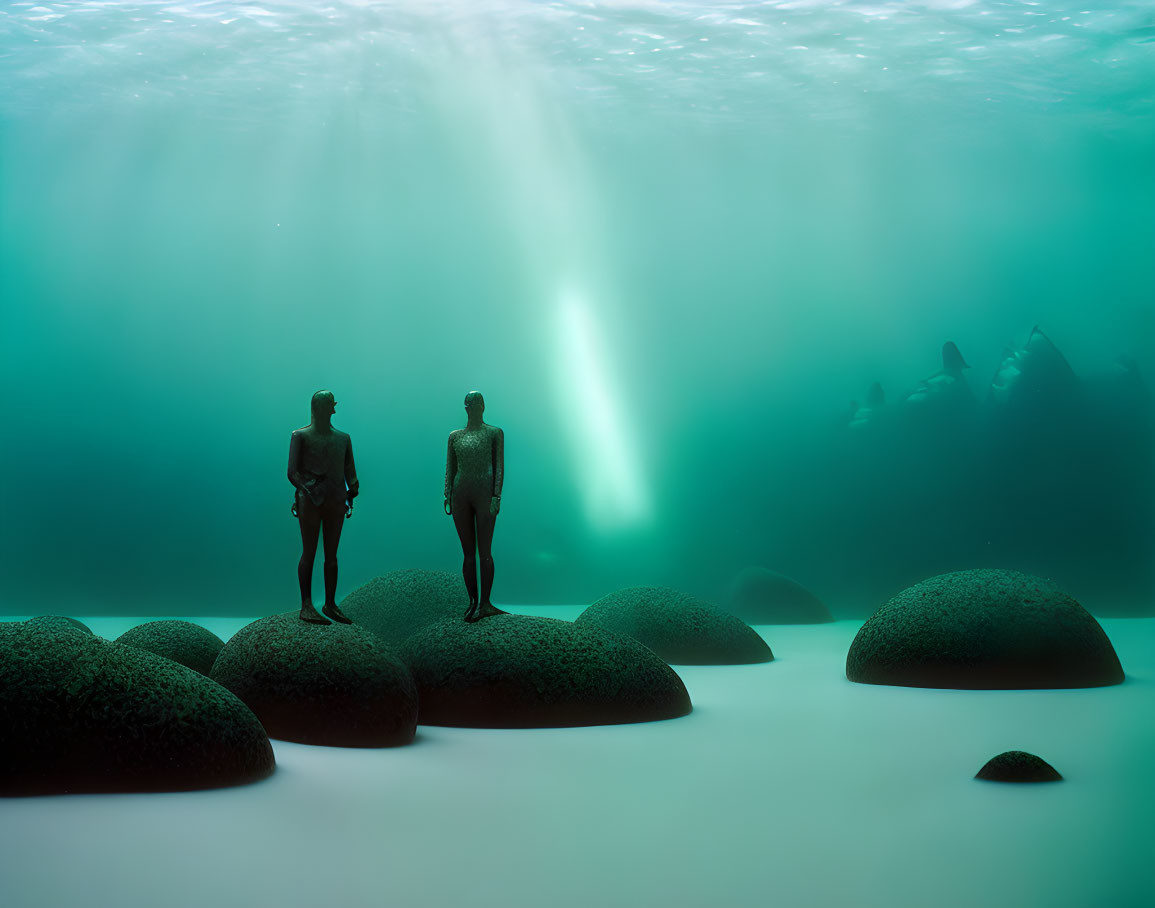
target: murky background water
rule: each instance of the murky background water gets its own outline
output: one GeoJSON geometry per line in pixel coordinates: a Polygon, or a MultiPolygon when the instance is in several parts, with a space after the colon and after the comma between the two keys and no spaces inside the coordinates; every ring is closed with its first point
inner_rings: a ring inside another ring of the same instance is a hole
{"type": "Polygon", "coordinates": [[[506,429],[507,480],[495,544],[497,602],[586,602],[627,583],[671,584],[716,597],[737,569],[756,563],[796,576],[843,614],[864,614],[905,584],[941,570],[998,565],[1054,575],[1096,611],[1151,613],[1153,525],[1150,399],[1134,376],[1155,376],[1155,109],[1155,10],[1141,2],[1090,8],[1059,2],[826,3],[414,3],[9,3],[0,12],[0,375],[5,391],[0,581],[6,613],[250,615],[295,607],[298,540],[284,471],[290,430],[307,422],[309,395],[327,386],[339,399],[335,423],[352,435],[363,491],[341,543],[341,593],[391,567],[458,567],[460,549],[440,502],[446,433],[464,423],[463,393],[482,389],[489,421],[506,429]],[[1036,324],[1065,356],[1079,381],[1051,383],[1001,410],[987,395],[1008,349],[1022,348],[1036,324]],[[912,416],[903,399],[937,369],[947,339],[966,357],[973,406],[912,416]],[[894,418],[856,435],[847,406],[879,381],[894,418]]]}

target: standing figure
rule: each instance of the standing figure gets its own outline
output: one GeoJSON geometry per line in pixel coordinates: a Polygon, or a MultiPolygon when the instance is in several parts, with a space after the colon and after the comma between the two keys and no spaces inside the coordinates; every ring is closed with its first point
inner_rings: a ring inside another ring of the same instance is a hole
{"type": "Polygon", "coordinates": [[[504,469],[504,435],[502,429],[483,423],[484,399],[480,392],[473,391],[466,395],[464,403],[468,419],[466,428],[453,431],[449,434],[444,493],[444,509],[453,519],[464,553],[463,574],[470,601],[464,620],[473,622],[502,612],[491,604],[490,598],[494,575],[494,565],[491,550],[496,518],[499,512],[504,469]],[[481,561],[480,572],[481,584],[479,597],[477,571],[477,554],[481,561]]]}
{"type": "Polygon", "coordinates": [[[338,571],[336,555],[344,519],[352,514],[352,502],[358,493],[358,484],[349,435],[332,427],[331,418],[337,405],[331,391],[323,390],[315,393],[311,400],[312,421],[309,425],[292,433],[289,453],[288,478],[297,491],[292,511],[299,520],[303,546],[303,552],[298,567],[301,601],[300,620],[320,624],[330,623],[314,609],[311,593],[313,568],[319,534],[323,527],[325,600],[322,613],[340,623],[352,623],[338,608],[335,601],[338,571]]]}

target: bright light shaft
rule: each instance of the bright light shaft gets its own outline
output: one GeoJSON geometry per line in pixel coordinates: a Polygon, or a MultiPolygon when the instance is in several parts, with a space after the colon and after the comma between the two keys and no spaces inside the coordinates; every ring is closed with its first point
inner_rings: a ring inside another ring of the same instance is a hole
{"type": "Polygon", "coordinates": [[[603,355],[589,308],[576,294],[568,292],[561,295],[559,325],[561,354],[558,360],[562,367],[561,384],[564,412],[569,414],[574,454],[588,521],[595,526],[606,530],[638,523],[649,517],[649,500],[639,473],[637,461],[623,427],[617,408],[618,398],[611,392],[603,355]]]}

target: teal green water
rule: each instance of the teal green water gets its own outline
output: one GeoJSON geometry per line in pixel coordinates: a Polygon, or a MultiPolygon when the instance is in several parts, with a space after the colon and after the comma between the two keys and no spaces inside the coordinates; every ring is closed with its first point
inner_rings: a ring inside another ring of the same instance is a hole
{"type": "MultiPolygon", "coordinates": [[[[341,542],[341,594],[385,569],[458,567],[460,550],[440,503],[446,434],[463,423],[463,393],[478,388],[505,434],[507,478],[495,544],[497,602],[587,602],[623,584],[670,584],[717,597],[737,568],[758,563],[798,577],[844,614],[862,614],[905,583],[941,570],[994,564],[1056,575],[1092,606],[1150,612],[1151,467],[1146,430],[1099,432],[1049,416],[1046,470],[971,427],[950,456],[894,434],[867,453],[845,447],[844,412],[877,379],[895,402],[936,369],[942,342],[958,343],[980,402],[1003,355],[1038,323],[1087,382],[1127,355],[1149,381],[1155,373],[1155,13],[1147,3],[982,2],[886,3],[413,3],[9,3],[0,12],[0,378],[6,393],[0,493],[0,611],[12,613],[249,615],[294,607],[298,538],[284,472],[290,431],[308,421],[308,396],[325,386],[338,396],[335,424],[352,435],[363,492],[341,542]],[[983,469],[961,486],[962,461],[983,469]]],[[[1111,409],[1112,425],[1149,425],[1150,406],[1111,409]]]]}

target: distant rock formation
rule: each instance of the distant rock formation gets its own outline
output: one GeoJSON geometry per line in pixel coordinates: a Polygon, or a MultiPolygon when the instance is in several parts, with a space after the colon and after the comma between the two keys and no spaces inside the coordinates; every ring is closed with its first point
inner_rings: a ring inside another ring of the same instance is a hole
{"type": "Polygon", "coordinates": [[[936,576],[906,589],[880,608],[860,629],[849,650],[845,672],[850,680],[864,683],[964,689],[1063,688],[1103,686],[1120,683],[1125,677],[1112,644],[1096,620],[1075,600],[1049,581],[1008,570],[972,570],[936,576]]]}
{"type": "Polygon", "coordinates": [[[135,647],[164,657],[208,676],[214,662],[224,643],[219,637],[201,626],[182,620],[159,620],[139,625],[122,634],[115,642],[135,647]]]}
{"type": "Polygon", "coordinates": [[[503,614],[469,625],[458,616],[430,626],[407,639],[400,650],[418,686],[421,725],[508,728],[577,726],[641,722],[685,716],[692,708],[688,692],[678,675],[652,652],[633,639],[601,630],[591,624],[580,625],[555,619],[503,614]]]}
{"type": "Polygon", "coordinates": [[[442,571],[404,569],[387,572],[360,586],[342,600],[339,607],[354,623],[366,628],[391,644],[399,644],[410,635],[446,618],[463,616],[470,603],[461,574],[442,571]]]}
{"type": "Polygon", "coordinates": [[[274,770],[274,756],[268,738],[257,718],[236,696],[198,673],[152,653],[104,641],[75,627],[57,628],[33,621],[0,624],[0,767],[0,794],[28,794],[186,790],[234,785],[263,778],[274,770]]]}
{"type": "Polygon", "coordinates": [[[238,696],[253,710],[271,737],[308,744],[360,747],[394,746],[410,743],[414,737],[417,715],[416,689],[407,667],[384,641],[359,625],[314,625],[299,620],[296,612],[265,617],[242,628],[224,645],[212,669],[212,678],[238,696]]]}
{"type": "Polygon", "coordinates": [[[1026,752],[1016,750],[1004,752],[992,758],[980,769],[975,778],[990,781],[1028,783],[1058,781],[1063,778],[1051,765],[1037,756],[1026,752]]]}
{"type": "Polygon", "coordinates": [[[826,623],[834,620],[826,605],[808,590],[790,578],[761,567],[749,567],[739,572],[731,584],[727,601],[728,610],[747,624],[803,624],[826,623]]]}
{"type": "Polygon", "coordinates": [[[1032,409],[1056,404],[1069,406],[1078,386],[1078,378],[1064,356],[1049,338],[1035,325],[1025,345],[1016,349],[1007,350],[991,382],[990,400],[998,408],[1014,407],[1032,409]]]}
{"type": "Polygon", "coordinates": [[[604,629],[633,637],[670,664],[738,664],[767,662],[773,659],[771,649],[755,631],[735,616],[702,599],[669,588],[653,587],[632,587],[611,593],[588,607],[576,620],[579,625],[592,624],[604,629]]]}

